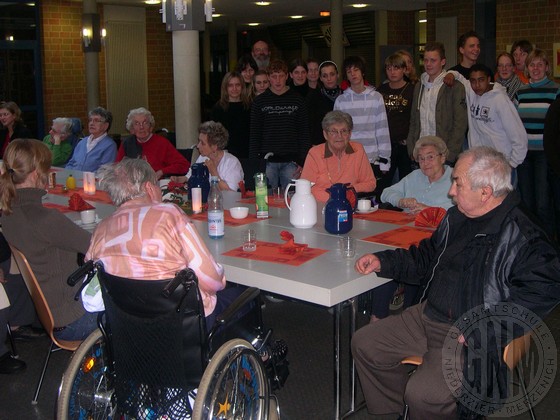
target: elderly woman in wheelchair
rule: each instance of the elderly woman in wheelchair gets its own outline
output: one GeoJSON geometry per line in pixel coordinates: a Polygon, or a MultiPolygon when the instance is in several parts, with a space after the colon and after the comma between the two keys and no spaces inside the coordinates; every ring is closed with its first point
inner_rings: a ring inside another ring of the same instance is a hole
{"type": "Polygon", "coordinates": [[[255,419],[278,418],[278,408],[275,400],[269,397],[271,386],[282,384],[288,374],[284,351],[278,358],[270,356],[270,347],[265,347],[271,331],[264,332],[258,301],[258,288],[226,287],[223,268],[215,261],[187,216],[175,204],[161,203],[161,194],[154,171],[143,160],[125,160],[103,168],[100,174],[102,187],[108,191],[118,209],[113,215],[103,220],[94,233],[86,258],[90,262],[68,279],[74,282],[97,275],[96,279],[82,288],[82,298],[96,310],[105,309],[104,315],[99,317],[99,331],[94,332],[76,351],[62,380],[57,409],[57,419],[91,418],[182,419],[230,418],[255,419]]]}

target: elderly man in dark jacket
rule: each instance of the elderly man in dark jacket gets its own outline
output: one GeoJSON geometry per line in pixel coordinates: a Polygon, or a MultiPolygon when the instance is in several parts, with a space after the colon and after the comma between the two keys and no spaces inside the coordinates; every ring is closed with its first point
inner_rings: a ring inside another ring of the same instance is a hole
{"type": "Polygon", "coordinates": [[[477,418],[478,407],[458,403],[461,390],[478,388],[482,394],[495,395],[494,400],[504,398],[504,376],[507,371],[501,361],[504,346],[512,339],[524,334],[527,329],[511,324],[495,322],[499,305],[518,305],[540,317],[546,316],[560,301],[560,265],[558,254],[542,230],[519,207],[520,199],[512,190],[510,179],[511,168],[502,154],[488,147],[477,147],[462,153],[454,169],[449,193],[457,207],[452,207],[431,238],[422,241],[418,246],[364,255],[356,261],[356,270],[364,274],[376,272],[381,276],[424,287],[421,303],[409,308],[401,314],[372,323],[357,331],[352,340],[352,350],[369,411],[374,414],[400,413],[404,400],[409,405],[411,417],[423,419],[477,418]],[[409,379],[407,370],[399,361],[410,355],[423,356],[423,363],[409,379]],[[483,313],[489,322],[469,330],[457,326],[474,313],[483,313]],[[443,374],[447,363],[461,373],[457,384],[450,384],[443,374]],[[462,362],[479,358],[481,366],[493,366],[492,375],[483,369],[466,372],[473,367],[462,362]],[[444,361],[442,350],[455,345],[459,350],[444,361]]]}

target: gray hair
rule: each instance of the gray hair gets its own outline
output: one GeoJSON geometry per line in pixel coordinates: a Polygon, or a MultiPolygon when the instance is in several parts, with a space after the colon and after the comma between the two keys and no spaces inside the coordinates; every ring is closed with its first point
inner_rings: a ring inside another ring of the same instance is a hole
{"type": "Polygon", "coordinates": [[[129,111],[129,113],[127,117],[126,125],[126,129],[130,132],[132,128],[134,123],[133,119],[137,116],[144,116],[148,119],[149,123],[152,128],[155,126],[155,120],[153,116],[150,111],[143,107],[133,109],[129,111]]]}
{"type": "Polygon", "coordinates": [[[440,137],[434,136],[424,136],[419,139],[415,144],[413,151],[413,158],[417,161],[418,154],[421,148],[429,146],[433,146],[441,155],[447,158],[449,152],[446,144],[440,137]]]}
{"type": "Polygon", "coordinates": [[[64,118],[60,117],[52,120],[53,125],[56,124],[60,124],[61,126],[61,134],[66,134],[68,135],[72,133],[72,127],[73,123],[71,119],[69,118],[64,118]]]}
{"type": "Polygon", "coordinates": [[[158,181],[156,173],[148,163],[142,159],[133,159],[125,158],[120,162],[103,165],[97,172],[100,182],[100,188],[108,192],[113,202],[117,207],[132,199],[140,197],[146,194],[145,186],[148,181],[154,185],[158,185],[158,181]]]}
{"type": "Polygon", "coordinates": [[[223,150],[227,147],[228,142],[229,134],[227,130],[221,123],[213,121],[207,121],[200,124],[198,131],[201,134],[207,134],[207,140],[210,145],[216,145],[218,149],[223,150]]]}
{"type": "Polygon", "coordinates": [[[467,172],[467,176],[471,184],[471,189],[476,190],[488,186],[492,188],[492,195],[495,197],[500,197],[505,195],[512,191],[513,187],[511,183],[511,167],[503,154],[490,147],[484,146],[479,146],[467,150],[459,156],[460,159],[471,158],[472,162],[470,167],[467,172]]]}
{"type": "Polygon", "coordinates": [[[94,115],[96,115],[102,118],[103,118],[104,122],[108,123],[107,133],[110,129],[112,124],[113,118],[112,113],[104,108],[102,107],[97,107],[88,112],[88,117],[90,118],[94,115]]]}
{"type": "Polygon", "coordinates": [[[353,127],[353,121],[351,115],[345,112],[336,110],[335,111],[331,111],[326,114],[322,121],[322,130],[326,131],[334,124],[342,123],[346,124],[347,128],[352,131],[353,127]]]}

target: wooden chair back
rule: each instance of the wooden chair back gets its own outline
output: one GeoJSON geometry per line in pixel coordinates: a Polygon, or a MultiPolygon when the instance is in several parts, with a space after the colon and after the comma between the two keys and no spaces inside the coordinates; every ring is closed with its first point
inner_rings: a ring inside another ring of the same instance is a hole
{"type": "Polygon", "coordinates": [[[529,350],[531,342],[531,333],[526,333],[526,334],[513,340],[505,347],[503,355],[503,359],[506,364],[510,370],[514,370],[517,365],[522,358],[526,355],[529,350]]]}
{"type": "Polygon", "coordinates": [[[11,250],[15,261],[27,287],[30,294],[40,321],[48,335],[57,346],[66,350],[75,351],[81,343],[81,341],[75,341],[57,340],[54,336],[53,331],[55,326],[51,310],[38,282],[36,277],[33,272],[28,261],[22,252],[11,244],[10,246],[11,250]]]}

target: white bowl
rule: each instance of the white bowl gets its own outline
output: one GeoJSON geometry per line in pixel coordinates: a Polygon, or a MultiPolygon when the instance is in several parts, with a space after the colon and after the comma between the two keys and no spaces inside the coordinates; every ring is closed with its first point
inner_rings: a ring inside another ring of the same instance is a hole
{"type": "Polygon", "coordinates": [[[235,219],[243,219],[247,217],[249,212],[249,208],[247,207],[233,207],[229,209],[231,216],[235,219]]]}

